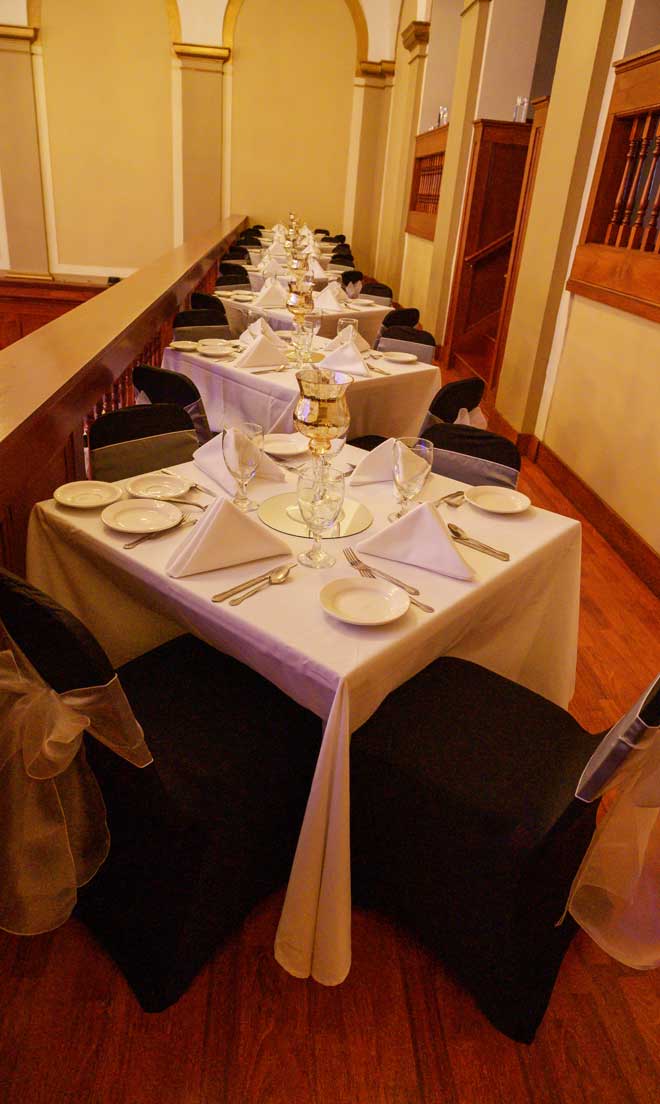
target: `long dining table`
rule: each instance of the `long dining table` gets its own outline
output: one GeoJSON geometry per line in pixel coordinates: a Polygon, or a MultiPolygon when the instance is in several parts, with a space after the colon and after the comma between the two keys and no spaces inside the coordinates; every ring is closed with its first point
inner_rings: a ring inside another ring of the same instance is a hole
{"type": "MultiPolygon", "coordinates": [[[[323,720],[323,738],[275,941],[275,957],[288,972],[333,986],[346,978],[351,960],[350,825],[349,766],[350,735],[375,712],[385,696],[442,654],[471,659],[565,706],[573,693],[577,648],[581,530],[577,521],[532,506],[520,514],[491,514],[465,503],[450,515],[474,537],[511,553],[508,563],[462,547],[475,578],[465,582],[415,566],[368,558],[369,562],[417,587],[432,613],[411,607],[397,621],[369,627],[347,624],[325,613],[318,599],[322,586],[353,574],[341,552],[346,545],[359,544],[361,537],[330,540],[336,554],[335,566],[319,572],[297,565],[284,585],[270,587],[237,607],[211,602],[212,595],[294,558],[309,542],[303,537],[286,537],[292,555],[174,579],[165,574],[165,564],[186,536],[174,529],[129,550],[123,547],[127,537],[104,526],[99,509],[75,510],[51,500],[36,505],[30,521],[27,555],[28,578],[83,620],[118,665],[187,630],[253,668],[323,720]]],[[[347,495],[368,507],[374,518],[366,536],[384,529],[394,501],[390,482],[352,486],[348,478],[347,495]]],[[[295,488],[296,474],[287,473],[284,483],[254,479],[250,495],[259,502],[295,488]]],[[[463,486],[443,476],[430,475],[420,498],[431,501],[463,486]]],[[[174,470],[222,496],[225,492],[192,462],[174,470]]],[[[362,451],[347,445],[335,461],[338,468],[361,459],[362,451]]],[[[452,724],[451,715],[431,718],[441,740],[443,727],[452,724]]],[[[210,499],[195,491],[200,504],[210,499]]]]}
{"type": "MultiPolygon", "coordinates": [[[[284,352],[271,372],[260,368],[258,374],[234,367],[231,348],[228,355],[215,358],[169,348],[164,351],[162,366],[186,376],[195,383],[203,401],[211,429],[217,432],[232,421],[255,421],[262,425],[267,433],[294,431],[293,414],[299,395],[295,366],[282,372],[282,362],[286,363],[284,352]]],[[[402,364],[381,359],[372,361],[379,368],[367,376],[354,378],[346,393],[351,418],[350,431],[352,438],[375,433],[392,437],[417,435],[434,396],[441,386],[440,372],[436,366],[417,361],[411,364],[402,364]]],[[[328,340],[315,338],[315,349],[322,351],[328,340]]]]}
{"type": "MultiPolygon", "coordinates": [[[[272,329],[292,329],[293,319],[289,311],[284,307],[261,307],[256,301],[256,296],[246,292],[234,291],[225,292],[218,290],[215,294],[224,307],[232,335],[237,337],[246,329],[251,315],[265,317],[272,329]]],[[[359,332],[370,346],[374,346],[383,320],[390,311],[392,307],[379,305],[372,301],[368,303],[353,298],[334,310],[325,309],[321,311],[321,336],[332,338],[336,336],[338,319],[350,316],[357,318],[359,332]]]]}

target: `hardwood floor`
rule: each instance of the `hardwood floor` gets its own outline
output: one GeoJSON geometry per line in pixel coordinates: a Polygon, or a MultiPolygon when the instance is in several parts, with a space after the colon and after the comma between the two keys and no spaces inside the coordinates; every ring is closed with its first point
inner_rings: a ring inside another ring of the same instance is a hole
{"type": "MultiPolygon", "coordinates": [[[[176,1006],[159,1015],[144,1015],[115,968],[76,920],[47,935],[24,940],[0,932],[0,1104],[655,1104],[660,1098],[660,971],[636,972],[613,962],[581,932],[574,940],[565,960],[545,1019],[532,1046],[517,1045],[494,1030],[437,961],[386,920],[356,910],[353,926],[353,968],[345,984],[331,989],[290,977],[274,963],[272,943],[281,900],[278,894],[255,911],[239,933],[215,957],[176,1006]]],[[[576,693],[570,709],[585,727],[598,731],[610,725],[660,669],[660,603],[589,525],[585,523],[581,629],[576,693]]],[[[576,517],[573,507],[536,466],[524,460],[520,487],[539,505],[576,517]]]]}

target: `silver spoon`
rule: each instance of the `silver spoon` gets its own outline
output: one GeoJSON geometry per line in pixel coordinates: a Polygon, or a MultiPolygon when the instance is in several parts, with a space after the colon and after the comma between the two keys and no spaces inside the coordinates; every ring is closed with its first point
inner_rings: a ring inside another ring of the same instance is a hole
{"type": "Polygon", "coordinates": [[[273,571],[265,581],[248,591],[244,594],[230,600],[229,605],[236,606],[259,591],[271,585],[278,585],[285,582],[292,568],[292,565],[288,565],[279,568],[273,571]]]}
{"type": "Polygon", "coordinates": [[[505,561],[509,561],[510,557],[509,553],[498,550],[476,539],[471,537],[460,527],[452,523],[448,523],[448,528],[452,536],[456,541],[474,549],[490,555],[505,561]]]}

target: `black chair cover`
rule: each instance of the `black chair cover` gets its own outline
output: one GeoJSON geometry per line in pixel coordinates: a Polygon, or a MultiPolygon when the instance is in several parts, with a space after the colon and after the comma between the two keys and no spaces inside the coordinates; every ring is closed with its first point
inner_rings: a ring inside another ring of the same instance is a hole
{"type": "Polygon", "coordinates": [[[185,327],[200,326],[215,326],[226,324],[226,317],[224,321],[219,317],[219,313],[214,309],[197,309],[195,310],[187,310],[179,312],[175,317],[173,324],[174,329],[185,327]]]}
{"type": "Polygon", "coordinates": [[[374,281],[363,284],[362,291],[364,295],[373,295],[383,297],[393,297],[393,289],[387,285],[374,281]]]}
{"type": "Polygon", "coordinates": [[[109,445],[182,430],[193,430],[193,424],[190,416],[182,407],[172,403],[153,403],[126,407],[104,414],[89,425],[89,445],[92,450],[109,445]]]}
{"type": "Polygon", "coordinates": [[[222,316],[226,321],[225,311],[223,306],[219,299],[213,295],[194,291],[191,295],[191,300],[190,305],[192,310],[211,310],[222,316]]]}
{"type": "Polygon", "coordinates": [[[444,424],[427,427],[424,432],[424,436],[433,442],[435,448],[478,457],[520,471],[521,459],[518,448],[506,438],[490,431],[467,425],[444,424]]]}
{"type": "Polygon", "coordinates": [[[382,325],[383,329],[395,326],[416,327],[420,319],[420,311],[416,308],[399,308],[389,312],[383,320],[382,325]]]}
{"type": "Polygon", "coordinates": [[[351,283],[355,283],[363,280],[363,273],[358,270],[347,270],[341,273],[341,282],[344,287],[351,283]]]}
{"type": "Polygon", "coordinates": [[[460,410],[464,408],[470,411],[477,407],[482,399],[485,387],[484,381],[476,376],[466,379],[449,382],[441,388],[434,398],[429,409],[430,413],[444,422],[449,423],[455,422],[460,410]]]}

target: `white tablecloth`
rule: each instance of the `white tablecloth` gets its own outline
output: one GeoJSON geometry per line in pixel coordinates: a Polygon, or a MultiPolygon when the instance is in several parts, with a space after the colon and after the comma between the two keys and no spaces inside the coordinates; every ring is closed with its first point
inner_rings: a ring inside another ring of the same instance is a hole
{"type": "MultiPolygon", "coordinates": [[[[321,587],[334,578],[351,576],[340,548],[361,538],[334,541],[337,565],[320,573],[297,565],[287,585],[273,587],[235,608],[211,603],[210,596],[260,572],[276,561],[264,561],[176,580],[166,577],[163,567],[183,536],[176,530],[128,551],[123,549],[124,536],[105,529],[97,511],[76,511],[50,501],[36,505],[31,518],[28,541],[28,578],[78,615],[96,635],[116,665],[186,629],[251,666],[325,721],[323,741],[297,848],[275,946],[276,959],[294,976],[311,976],[328,985],[342,982],[350,967],[349,735],[373,713],[386,695],[443,653],[471,659],[516,680],[565,707],[573,692],[577,643],[580,559],[580,524],[570,519],[533,508],[518,516],[492,516],[466,504],[450,514],[474,536],[511,552],[508,564],[469,549],[461,549],[477,573],[475,582],[461,582],[417,568],[386,562],[385,569],[419,587],[422,596],[437,612],[428,615],[411,606],[403,618],[386,626],[364,629],[339,622],[324,614],[317,598],[321,587]]],[[[375,518],[372,532],[383,526],[394,502],[390,485],[383,483],[351,489],[350,495],[367,503],[375,518]]],[[[422,495],[427,501],[460,486],[442,476],[432,476],[422,495]]],[[[255,480],[250,487],[252,498],[264,499],[283,492],[285,485],[255,480]]],[[[434,718],[439,738],[452,717],[434,718]]],[[[287,538],[295,553],[308,543],[300,538],[287,538]]],[[[202,478],[192,462],[176,470],[202,478]]],[[[358,450],[347,448],[341,455],[347,459],[358,450]]]]}
{"type": "MultiPolygon", "coordinates": [[[[323,312],[321,323],[320,334],[325,337],[332,338],[336,336],[337,322],[340,317],[353,316],[358,319],[359,332],[370,346],[374,345],[383,319],[391,310],[391,306],[367,306],[351,300],[338,311],[323,312]]],[[[239,302],[217,290],[216,295],[221,301],[225,309],[227,320],[233,335],[237,336],[247,327],[249,311],[265,317],[273,329],[291,329],[293,325],[293,317],[287,309],[260,308],[249,302],[239,302]]]]}
{"type": "MultiPolygon", "coordinates": [[[[230,420],[251,420],[263,425],[267,432],[290,432],[294,430],[293,413],[299,394],[295,370],[259,375],[235,368],[225,359],[216,360],[167,348],[161,366],[181,373],[193,381],[200,392],[212,430],[218,431],[230,420]]],[[[410,366],[378,361],[390,375],[384,376],[356,377],[348,389],[347,396],[351,418],[349,437],[356,437],[376,433],[385,436],[416,436],[423,422],[432,399],[441,386],[439,368],[418,362],[410,366]]]]}

